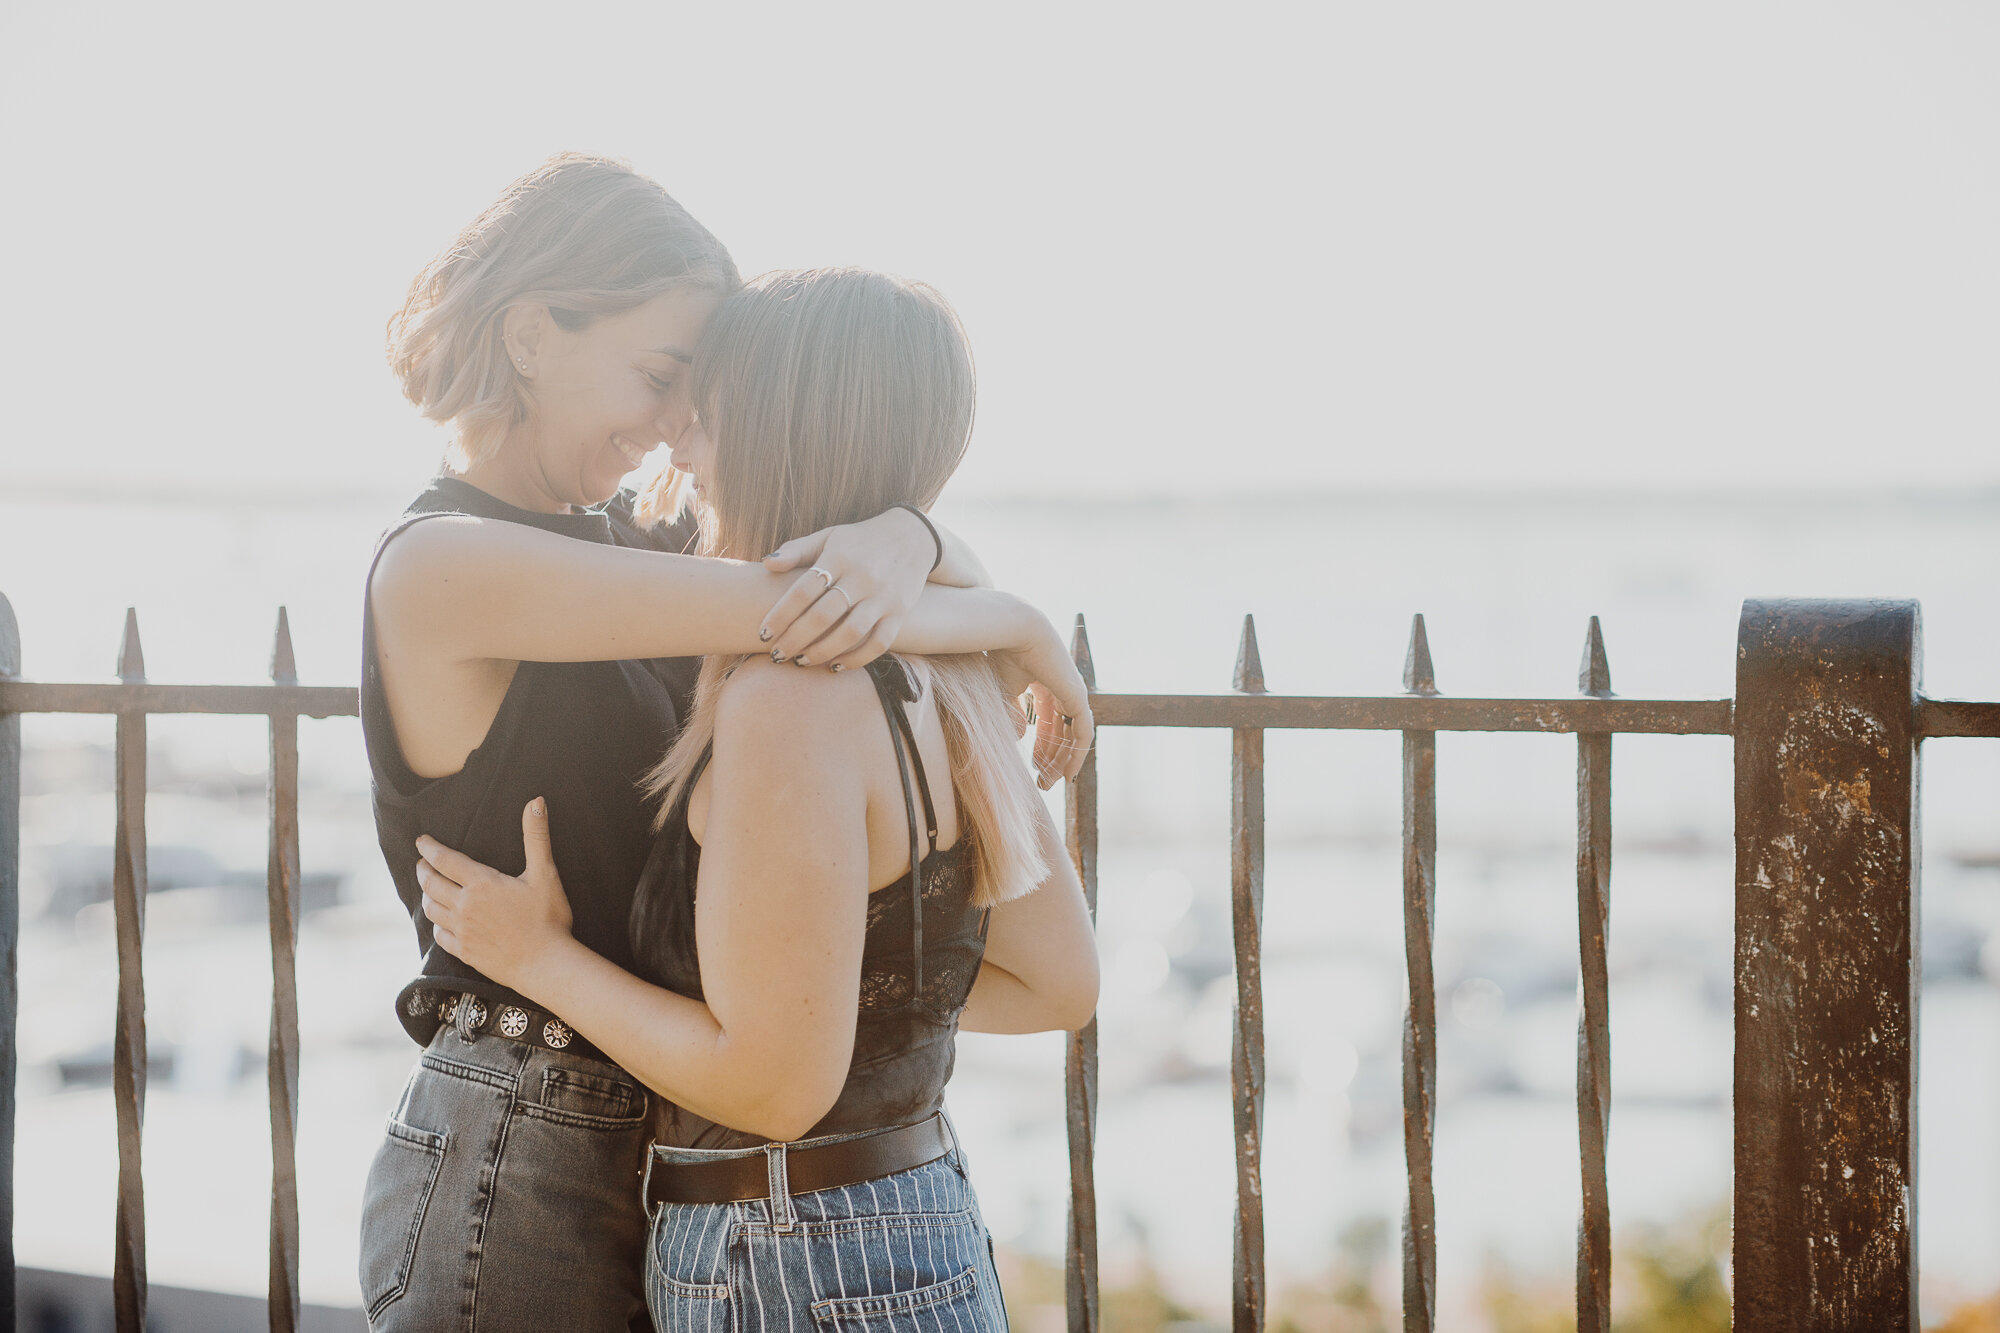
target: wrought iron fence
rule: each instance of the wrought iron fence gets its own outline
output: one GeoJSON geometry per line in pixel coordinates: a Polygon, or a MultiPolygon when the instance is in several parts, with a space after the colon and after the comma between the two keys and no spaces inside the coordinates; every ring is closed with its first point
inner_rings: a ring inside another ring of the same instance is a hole
{"type": "MultiPolygon", "coordinates": [[[[1374,697],[1287,696],[1267,692],[1253,622],[1246,616],[1232,692],[1207,696],[1099,693],[1081,616],[1073,645],[1101,727],[1215,727],[1232,733],[1231,895],[1235,993],[1231,1070],[1236,1178],[1232,1305],[1235,1333],[1262,1330],[1268,1304],[1262,1239],[1264,732],[1273,729],[1400,731],[1402,736],[1402,880],[1408,996],[1403,1029],[1403,1110],[1408,1189],[1402,1247],[1404,1329],[1432,1331],[1437,1319],[1433,1169],[1437,1041],[1434,971],[1437,732],[1540,732],[1576,735],[1578,939],[1581,982],[1577,1070],[1582,1202],[1577,1241],[1576,1311],[1579,1333],[1608,1333],[1612,1255],[1605,1153],[1610,1107],[1609,993],[1606,958],[1610,894],[1612,736],[1622,733],[1731,735],[1735,740],[1736,872],[1733,1300],[1738,1330],[1916,1329],[1916,842],[1918,743],[1931,736],[2000,736],[2000,704],[1929,700],[1919,694],[1919,624],[1915,602],[1746,602],[1740,624],[1734,700],[1632,700],[1613,695],[1600,624],[1590,620],[1576,695],[1533,699],[1448,697],[1437,690],[1422,616],[1414,618],[1401,693],[1374,697]]],[[[145,1328],[146,1266],[139,1127],[147,1083],[142,951],[146,880],[146,717],[162,712],[267,716],[271,740],[268,899],[274,971],[269,1076],[273,1158],[269,1326],[290,1333],[298,1327],[296,934],[299,914],[298,719],[355,715],[355,690],[298,683],[284,611],[280,610],[269,685],[156,685],[146,681],[136,617],[128,610],[115,684],[54,684],[19,680],[19,638],[10,606],[0,597],[0,1214],[0,1317],[12,1322],[14,1085],[17,989],[20,713],[115,714],[114,899],[119,985],[113,1064],[120,1162],[113,1277],[118,1329],[145,1328]]],[[[1099,1332],[1094,1150],[1098,1049],[1095,1023],[1070,1038],[1065,1074],[1071,1181],[1066,1269],[1072,1333],[1099,1332]]],[[[1067,791],[1067,839],[1094,914],[1098,887],[1098,787],[1095,755],[1067,791]]]]}

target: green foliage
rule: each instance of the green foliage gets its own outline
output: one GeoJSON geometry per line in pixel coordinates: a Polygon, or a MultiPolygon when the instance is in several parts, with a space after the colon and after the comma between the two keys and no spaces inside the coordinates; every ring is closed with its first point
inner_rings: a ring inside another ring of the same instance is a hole
{"type": "MultiPolygon", "coordinates": [[[[1726,1210],[1664,1226],[1641,1226],[1614,1237],[1613,1333],[1727,1333],[1731,1326],[1730,1299],[1723,1276],[1729,1236],[1726,1210]]],[[[1483,1303],[1497,1333],[1575,1333],[1573,1280],[1541,1276],[1526,1279],[1490,1260],[1483,1284],[1483,1303]]]]}
{"type": "MultiPolygon", "coordinates": [[[[1728,1214],[1721,1208],[1667,1225],[1622,1228],[1614,1238],[1613,1333],[1727,1333],[1731,1326],[1730,1298],[1724,1276],[1729,1244],[1728,1214]]],[[[1319,1279],[1273,1291],[1267,1318],[1271,1333],[1389,1333],[1400,1325],[1400,1308],[1395,1298],[1398,1259],[1388,1221],[1374,1217],[1352,1223],[1340,1234],[1331,1264],[1319,1279]],[[1386,1307],[1376,1292],[1390,1292],[1386,1307]]],[[[1480,1301],[1493,1333],[1575,1333],[1573,1278],[1568,1271],[1519,1273],[1490,1258],[1481,1282],[1480,1301]]],[[[1105,1333],[1212,1333],[1227,1326],[1227,1287],[1217,1293],[1217,1310],[1206,1314],[1187,1309],[1165,1291],[1152,1264],[1143,1258],[1137,1267],[1105,1281],[1100,1297],[1105,1333]]],[[[1058,1265],[1001,1250],[1003,1284],[1017,1327],[1060,1330],[1064,1274],[1058,1265]]],[[[2000,1293],[1955,1309],[1929,1333],[2000,1333],[2000,1293]]]]}

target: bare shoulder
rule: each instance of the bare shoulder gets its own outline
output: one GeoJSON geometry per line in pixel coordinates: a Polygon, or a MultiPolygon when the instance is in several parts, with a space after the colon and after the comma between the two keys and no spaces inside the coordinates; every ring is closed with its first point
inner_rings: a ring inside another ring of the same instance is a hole
{"type": "Polygon", "coordinates": [[[455,615],[466,610],[468,599],[513,586],[529,571],[548,562],[568,539],[517,523],[446,512],[413,523],[397,533],[382,547],[369,582],[369,598],[376,611],[393,617],[455,615]]]}
{"type": "Polygon", "coordinates": [[[768,657],[756,655],[737,667],[722,685],[717,701],[716,730],[718,744],[781,739],[796,752],[802,746],[846,747],[870,728],[879,728],[881,709],[870,678],[862,669],[839,673],[772,662],[768,657]]]}
{"type": "Polygon", "coordinates": [[[386,541],[376,561],[369,583],[371,601],[380,609],[392,609],[424,596],[475,564],[485,521],[468,515],[440,514],[410,524],[386,541]]]}
{"type": "Polygon", "coordinates": [[[389,539],[380,552],[371,585],[398,589],[448,576],[508,542],[514,534],[507,530],[529,531],[518,525],[463,514],[440,513],[409,524],[389,539]]]}

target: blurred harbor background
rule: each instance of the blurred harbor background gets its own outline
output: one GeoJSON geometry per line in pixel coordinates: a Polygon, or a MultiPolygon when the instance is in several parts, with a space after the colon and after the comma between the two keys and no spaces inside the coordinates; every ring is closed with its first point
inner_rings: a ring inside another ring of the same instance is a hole
{"type": "MultiPolygon", "coordinates": [[[[1729,697],[1740,599],[1769,593],[1920,596],[1925,604],[1929,694],[2000,698],[2000,634],[1990,584],[2000,560],[2000,493],[1861,496],[1218,496],[1080,504],[973,496],[940,508],[1012,585],[1062,622],[1084,610],[1104,689],[1197,691],[1227,686],[1242,614],[1254,611],[1272,689],[1311,693],[1394,693],[1412,612],[1425,612],[1441,689],[1467,695],[1571,692],[1588,615],[1603,617],[1616,689],[1634,697],[1729,697]]],[[[1445,1327],[1510,1329],[1505,1312],[1536,1300],[1566,1306],[1576,1207],[1574,748],[1569,737],[1448,735],[1439,741],[1440,1273],[1445,1327]]],[[[1397,1229],[1403,1191],[1399,1055],[1403,984],[1396,736],[1270,736],[1266,987],[1269,1052],[1268,1235],[1277,1308],[1334,1309],[1356,1330],[1398,1307],[1397,1229]]],[[[1227,737],[1119,730],[1102,734],[1103,1104],[1097,1160],[1107,1285],[1163,1292],[1179,1317],[1227,1321],[1230,1208],[1227,737]]],[[[156,1064],[145,1129],[152,1275],[162,1283],[251,1294],[263,1290],[269,1169],[262,1062],[268,1011],[263,726],[252,719],[157,718],[151,724],[149,1020],[156,1064]]],[[[1629,1256],[1667,1246],[1724,1291],[1730,1161],[1731,756],[1722,737],[1621,737],[1615,749],[1611,957],[1614,1097],[1609,1166],[1616,1246],[1629,1256]]],[[[374,532],[398,506],[394,496],[203,506],[48,495],[0,502],[0,586],[16,607],[32,679],[108,676],[123,606],[136,605],[154,680],[257,680],[279,602],[287,603],[303,680],[343,684],[356,679],[358,594],[374,532]],[[106,535],[86,548],[65,539],[81,525],[106,535]]],[[[18,1253],[27,1266],[108,1273],[115,1161],[109,1069],[114,963],[110,919],[110,719],[26,718],[18,1253]]],[[[301,726],[305,919],[301,935],[303,1284],[308,1301],[352,1305],[359,1183],[414,1055],[389,1006],[416,953],[375,846],[357,725],[338,719],[301,726]]],[[[1936,740],[1925,745],[1919,1229],[1929,1318],[2000,1288],[2000,747],[1936,740]]],[[[1066,1183],[1058,1039],[966,1037],[951,1095],[998,1239],[1015,1257],[1017,1316],[1036,1329],[1059,1319],[1060,1288],[1036,1277],[1060,1262],[1066,1183]]]]}
{"type": "MultiPolygon", "coordinates": [[[[559,149],[626,155],[729,243],[743,270],[855,262],[931,281],[958,306],[980,359],[978,440],[941,512],[1053,618],[1089,614],[1101,683],[1117,691],[1226,688],[1243,614],[1254,611],[1273,689],[1338,694],[1395,691],[1412,612],[1423,612],[1446,692],[1543,695],[1572,689],[1588,615],[1602,616],[1616,688],[1635,697],[1727,697],[1743,596],[1919,596],[1932,694],[2000,700],[2000,394],[2000,6],[1827,0],[1267,5],[1229,10],[1110,3],[727,5],[350,2],[338,12],[225,0],[84,6],[22,0],[0,8],[0,144],[12,193],[0,219],[10,318],[0,322],[0,588],[17,608],[32,678],[105,678],[129,604],[157,680],[258,680],[282,603],[308,681],[355,681],[360,582],[374,534],[430,474],[444,441],[400,400],[381,360],[383,326],[415,271],[507,182],[559,149]]],[[[1564,1327],[1575,1206],[1573,740],[1448,734],[1439,741],[1440,1327],[1530,1333],[1564,1327]]],[[[1401,1178],[1397,1061],[1402,982],[1394,736],[1270,737],[1268,1227],[1276,1312],[1304,1329],[1359,1333],[1394,1321],[1401,1178]]],[[[1103,1225],[1112,1329],[1214,1319],[1227,1307],[1230,1167],[1226,1069],[1226,739],[1134,731],[1103,738],[1103,1225]]],[[[1723,1288],[1730,1153],[1731,750],[1721,738],[1625,737],[1615,743],[1610,1188],[1625,1315],[1655,1287],[1713,1312],[1723,1288]]],[[[154,719],[149,987],[157,1059],[146,1129],[153,1277],[192,1288],[263,1290],[266,1200],[263,730],[252,719],[154,719]]],[[[18,1244],[24,1264],[106,1272],[112,1211],[109,719],[27,718],[18,1244]]],[[[375,850],[354,723],[303,724],[303,1274],[307,1300],[351,1304],[358,1184],[413,1055],[387,1008],[415,953],[375,850]]],[[[1951,740],[1925,746],[1921,1184],[1922,1301],[1932,1323],[2000,1292],[2000,746],[1951,740]]],[[[968,1038],[954,1096],[1027,1328],[1056,1319],[1064,1181],[1056,1040],[968,1038]]]]}

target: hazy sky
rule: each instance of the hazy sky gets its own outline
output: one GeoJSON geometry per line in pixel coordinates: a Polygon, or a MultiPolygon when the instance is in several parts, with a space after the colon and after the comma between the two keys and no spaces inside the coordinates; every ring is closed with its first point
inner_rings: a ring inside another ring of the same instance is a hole
{"type": "Polygon", "coordinates": [[[559,148],[617,153],[658,178],[731,246],[743,268],[862,263],[934,281],[962,310],[981,362],[982,417],[965,488],[1065,494],[1446,485],[2000,484],[2000,9],[1979,4],[1301,4],[1274,6],[571,4],[91,5],[15,0],[0,13],[0,239],[8,279],[0,374],[8,409],[0,483],[123,484],[151,492],[407,490],[434,465],[437,440],[397,395],[382,363],[382,327],[415,269],[508,180],[559,148]]]}

